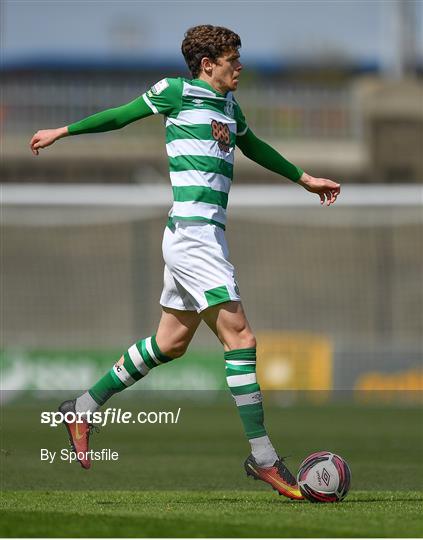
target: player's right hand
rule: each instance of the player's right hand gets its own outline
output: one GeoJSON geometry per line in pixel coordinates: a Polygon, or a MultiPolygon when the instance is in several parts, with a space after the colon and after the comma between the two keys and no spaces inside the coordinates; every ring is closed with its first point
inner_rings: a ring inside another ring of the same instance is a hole
{"type": "Polygon", "coordinates": [[[51,129],[44,130],[40,130],[35,133],[30,142],[30,147],[34,155],[38,155],[40,149],[47,147],[53,144],[57,140],[62,137],[68,134],[67,127],[63,128],[51,129]]]}

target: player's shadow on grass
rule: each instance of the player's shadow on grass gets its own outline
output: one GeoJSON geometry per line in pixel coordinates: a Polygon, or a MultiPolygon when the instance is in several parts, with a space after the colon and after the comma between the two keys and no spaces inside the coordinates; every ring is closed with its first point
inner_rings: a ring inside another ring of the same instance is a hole
{"type": "Polygon", "coordinates": [[[380,503],[381,502],[389,503],[390,502],[395,503],[399,502],[416,503],[423,503],[423,497],[416,496],[414,497],[400,498],[396,498],[389,499],[381,497],[374,497],[364,498],[359,500],[349,499],[348,498],[344,500],[339,503],[320,503],[318,502],[314,503],[307,501],[290,501],[285,498],[275,499],[267,503],[276,505],[285,502],[295,504],[310,504],[314,507],[326,507],[340,504],[345,505],[366,504],[374,502],[380,503]]]}
{"type": "MultiPolygon", "coordinates": [[[[388,502],[397,503],[395,502],[419,503],[423,503],[423,497],[416,496],[412,497],[402,498],[393,498],[389,499],[382,497],[371,497],[358,500],[354,500],[347,499],[342,501],[342,505],[368,504],[374,502],[388,502]]],[[[306,505],[310,504],[314,507],[320,507],[324,508],[338,503],[311,503],[307,501],[291,501],[284,497],[274,497],[265,502],[271,505],[290,504],[299,505],[297,504],[306,505]]],[[[209,505],[214,502],[221,503],[221,502],[238,504],[241,503],[245,504],[247,501],[242,497],[216,497],[201,501],[195,501],[196,505],[204,504],[205,505],[209,505]]],[[[120,502],[111,500],[106,501],[96,501],[96,505],[102,505],[125,506],[128,504],[124,501],[120,502]]],[[[185,505],[193,503],[192,499],[182,500],[174,500],[172,499],[168,501],[175,505],[185,505]]],[[[254,504],[258,501],[250,501],[254,504]]]]}

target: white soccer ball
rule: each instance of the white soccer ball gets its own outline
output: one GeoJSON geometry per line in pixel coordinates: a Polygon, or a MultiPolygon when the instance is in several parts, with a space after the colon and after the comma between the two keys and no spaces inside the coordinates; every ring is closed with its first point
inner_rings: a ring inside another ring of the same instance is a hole
{"type": "Polygon", "coordinates": [[[346,461],[340,456],[328,451],[322,451],[311,454],[304,460],[300,466],[297,478],[300,491],[305,498],[312,502],[338,502],[345,498],[350,488],[351,474],[349,467],[346,461]]]}

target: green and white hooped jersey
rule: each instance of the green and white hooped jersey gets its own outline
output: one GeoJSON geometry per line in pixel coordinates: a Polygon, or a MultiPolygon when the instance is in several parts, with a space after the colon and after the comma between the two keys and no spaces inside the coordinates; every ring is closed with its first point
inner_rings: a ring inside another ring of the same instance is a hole
{"type": "Polygon", "coordinates": [[[166,147],[174,199],[174,203],[169,215],[174,220],[204,221],[215,224],[224,229],[226,221],[226,211],[233,173],[236,136],[245,134],[248,128],[243,114],[231,91],[224,96],[215,91],[210,85],[199,79],[168,78],[160,81],[142,96],[154,114],[164,114],[166,123],[166,147]]]}

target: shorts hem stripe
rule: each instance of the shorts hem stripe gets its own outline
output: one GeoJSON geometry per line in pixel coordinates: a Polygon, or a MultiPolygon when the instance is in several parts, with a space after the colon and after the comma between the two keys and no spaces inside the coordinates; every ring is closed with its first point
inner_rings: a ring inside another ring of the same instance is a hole
{"type": "Polygon", "coordinates": [[[212,302],[209,304],[203,304],[198,310],[197,308],[197,312],[201,312],[210,307],[212,307],[219,304],[230,302],[241,302],[241,298],[231,298],[227,299],[222,299],[216,300],[212,302]]]}

